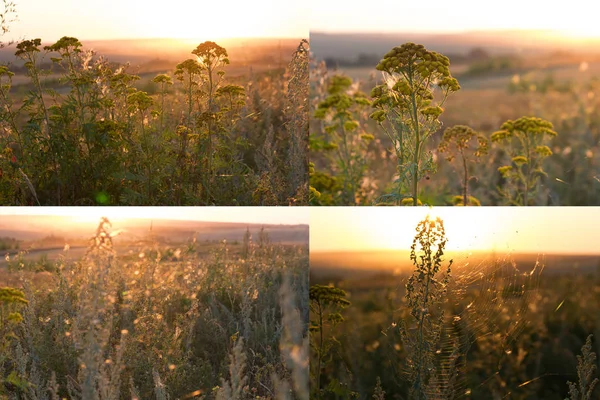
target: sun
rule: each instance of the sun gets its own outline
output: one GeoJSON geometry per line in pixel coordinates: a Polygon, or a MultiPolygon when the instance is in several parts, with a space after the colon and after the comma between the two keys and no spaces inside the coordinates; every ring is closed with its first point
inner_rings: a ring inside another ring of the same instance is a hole
{"type": "Polygon", "coordinates": [[[287,2],[276,0],[226,0],[213,2],[185,0],[147,0],[143,2],[136,0],[62,0],[56,3],[44,0],[29,0],[17,3],[18,21],[11,24],[10,31],[4,40],[41,37],[44,41],[55,41],[64,36],[72,36],[82,40],[145,39],[193,39],[202,41],[235,38],[296,38],[307,37],[309,29],[306,7],[302,2],[287,2]]]}
{"type": "Polygon", "coordinates": [[[400,208],[392,210],[386,207],[370,210],[369,218],[356,220],[357,229],[355,234],[361,238],[360,247],[376,249],[399,250],[409,250],[416,233],[415,229],[419,222],[428,216],[432,219],[439,217],[443,222],[447,239],[446,250],[457,252],[469,252],[473,250],[488,250],[494,247],[494,227],[496,226],[493,213],[484,208],[466,208],[458,207],[448,208],[412,207],[400,208]],[[363,234],[368,231],[368,235],[363,234]]]}
{"type": "Polygon", "coordinates": [[[147,7],[137,13],[144,13],[135,17],[135,27],[140,36],[178,39],[213,40],[239,38],[259,38],[304,37],[308,35],[308,24],[300,19],[293,16],[297,14],[296,7],[286,2],[280,2],[268,0],[250,1],[231,0],[220,2],[212,2],[172,0],[180,5],[178,15],[166,15],[163,6],[147,7]]]}

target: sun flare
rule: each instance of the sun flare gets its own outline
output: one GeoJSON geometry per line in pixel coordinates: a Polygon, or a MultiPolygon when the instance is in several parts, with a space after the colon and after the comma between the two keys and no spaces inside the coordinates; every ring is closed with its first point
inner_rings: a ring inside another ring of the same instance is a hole
{"type": "Polygon", "coordinates": [[[583,209],[565,207],[561,208],[561,218],[552,218],[555,214],[543,207],[534,208],[530,207],[517,208],[501,207],[395,207],[370,207],[366,208],[346,207],[324,208],[326,207],[313,207],[310,214],[310,240],[311,252],[348,251],[409,250],[416,233],[415,228],[428,214],[432,217],[439,217],[443,220],[447,239],[446,251],[465,254],[475,251],[497,251],[501,253],[511,253],[518,252],[580,254],[598,254],[594,233],[600,218],[598,213],[591,214],[583,209]],[[565,232],[586,232],[586,235],[565,236],[565,232]]]}
{"type": "Polygon", "coordinates": [[[371,247],[390,250],[401,250],[410,248],[415,234],[414,227],[429,214],[430,219],[441,218],[443,222],[448,241],[446,246],[447,250],[462,251],[467,251],[474,248],[481,249],[489,249],[492,233],[490,229],[493,225],[481,223],[476,225],[465,223],[464,216],[453,211],[454,209],[424,208],[413,209],[411,213],[403,213],[402,218],[396,221],[384,212],[380,213],[375,218],[358,222],[363,225],[361,230],[370,232],[367,245],[371,247]]]}
{"type": "Polygon", "coordinates": [[[226,0],[218,2],[175,0],[168,1],[150,0],[143,2],[128,0],[105,0],[101,2],[89,0],[63,0],[59,2],[51,2],[39,0],[18,3],[18,21],[12,24],[8,39],[31,38],[40,37],[46,41],[58,40],[61,36],[74,36],[81,40],[140,39],[158,38],[185,39],[189,38],[202,41],[232,38],[307,38],[309,29],[305,5],[269,0],[244,1],[240,0],[226,0]]]}

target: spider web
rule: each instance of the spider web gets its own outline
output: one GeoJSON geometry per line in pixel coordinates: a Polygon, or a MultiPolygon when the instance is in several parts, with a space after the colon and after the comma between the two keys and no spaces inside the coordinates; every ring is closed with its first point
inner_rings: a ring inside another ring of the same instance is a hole
{"type": "MultiPolygon", "coordinates": [[[[540,275],[544,267],[544,261],[539,259],[533,264],[520,269],[510,254],[503,257],[490,256],[483,259],[467,254],[454,259],[450,281],[448,285],[443,317],[439,338],[434,348],[435,371],[431,371],[431,377],[420,398],[433,399],[454,399],[469,398],[473,391],[484,390],[484,386],[496,376],[502,374],[502,365],[511,352],[511,345],[527,325],[529,308],[537,295],[540,275]],[[488,373],[490,365],[485,372],[488,376],[479,382],[467,381],[470,364],[478,363],[482,360],[493,360],[494,372],[488,373]],[[476,347],[477,354],[475,359],[471,353],[476,347]]],[[[409,382],[413,373],[408,366],[403,366],[402,376],[409,382]]]]}

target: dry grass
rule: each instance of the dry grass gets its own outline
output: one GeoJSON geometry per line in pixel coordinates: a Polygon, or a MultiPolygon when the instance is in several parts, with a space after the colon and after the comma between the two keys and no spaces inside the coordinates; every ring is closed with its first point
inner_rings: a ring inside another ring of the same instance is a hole
{"type": "Polygon", "coordinates": [[[2,349],[4,382],[0,390],[6,398],[49,399],[53,390],[60,398],[79,399],[213,399],[217,398],[258,399],[307,399],[307,341],[308,256],[306,247],[272,245],[266,235],[261,242],[250,242],[246,256],[224,244],[213,246],[208,256],[199,252],[195,242],[167,248],[155,245],[140,248],[135,258],[123,258],[113,248],[108,225],[103,223],[95,236],[87,255],[76,262],[56,262],[56,273],[29,273],[22,271],[2,274],[13,286],[22,288],[29,303],[22,311],[23,320],[2,349]],[[12,383],[5,381],[12,374],[12,383]]]}

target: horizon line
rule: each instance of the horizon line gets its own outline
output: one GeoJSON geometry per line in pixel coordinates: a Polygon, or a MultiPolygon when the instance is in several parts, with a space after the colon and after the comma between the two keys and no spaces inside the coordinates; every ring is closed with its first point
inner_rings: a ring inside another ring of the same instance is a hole
{"type": "MultiPolygon", "coordinates": [[[[208,41],[227,40],[227,41],[234,40],[296,40],[308,39],[308,37],[294,36],[259,36],[237,37],[217,37],[210,39],[201,39],[194,37],[136,37],[124,38],[99,38],[91,39],[87,38],[83,39],[76,36],[70,36],[76,38],[80,41],[97,42],[124,41],[137,41],[168,40],[179,40],[183,41],[200,40],[208,41]]],[[[30,37],[22,37],[18,39],[8,39],[8,41],[12,41],[15,43],[26,40],[30,40],[40,38],[43,42],[47,41],[34,35],[30,37]]],[[[59,38],[54,40],[49,40],[46,42],[55,42],[59,40],[63,37],[69,37],[64,35],[59,38]]]]}
{"type": "MultiPolygon", "coordinates": [[[[481,253],[488,254],[492,253],[508,255],[508,254],[548,256],[589,256],[600,257],[600,251],[593,253],[567,252],[555,252],[549,251],[547,252],[543,251],[539,252],[533,251],[500,251],[496,249],[481,249],[463,250],[449,249],[444,251],[445,254],[470,253],[481,253]]],[[[319,250],[311,250],[309,254],[346,253],[373,253],[396,252],[410,253],[410,248],[403,249],[373,248],[371,249],[341,249],[319,250]]]]}
{"type": "Polygon", "coordinates": [[[567,31],[563,30],[553,29],[516,28],[492,28],[486,29],[482,28],[480,29],[472,29],[436,31],[394,31],[388,30],[384,31],[358,30],[353,31],[343,30],[331,31],[319,29],[310,29],[309,34],[349,35],[375,35],[379,36],[388,35],[421,35],[425,36],[448,35],[458,35],[484,33],[543,33],[551,33],[563,37],[569,37],[576,40],[596,40],[600,41],[600,37],[574,36],[567,31]]]}
{"type": "MultiPolygon", "coordinates": [[[[267,222],[263,223],[259,222],[233,221],[218,221],[206,220],[184,219],[176,218],[172,216],[162,217],[160,216],[144,217],[135,216],[131,217],[125,217],[117,216],[113,217],[105,216],[109,221],[126,220],[155,220],[170,221],[189,222],[208,223],[231,224],[261,225],[266,226],[309,226],[309,223],[273,223],[267,222]]],[[[27,217],[46,217],[69,218],[75,218],[79,219],[83,216],[75,215],[40,214],[3,214],[5,215],[0,214],[3,218],[8,217],[14,217],[18,218],[27,217]]],[[[92,221],[79,221],[82,223],[97,223],[92,221]]]]}

